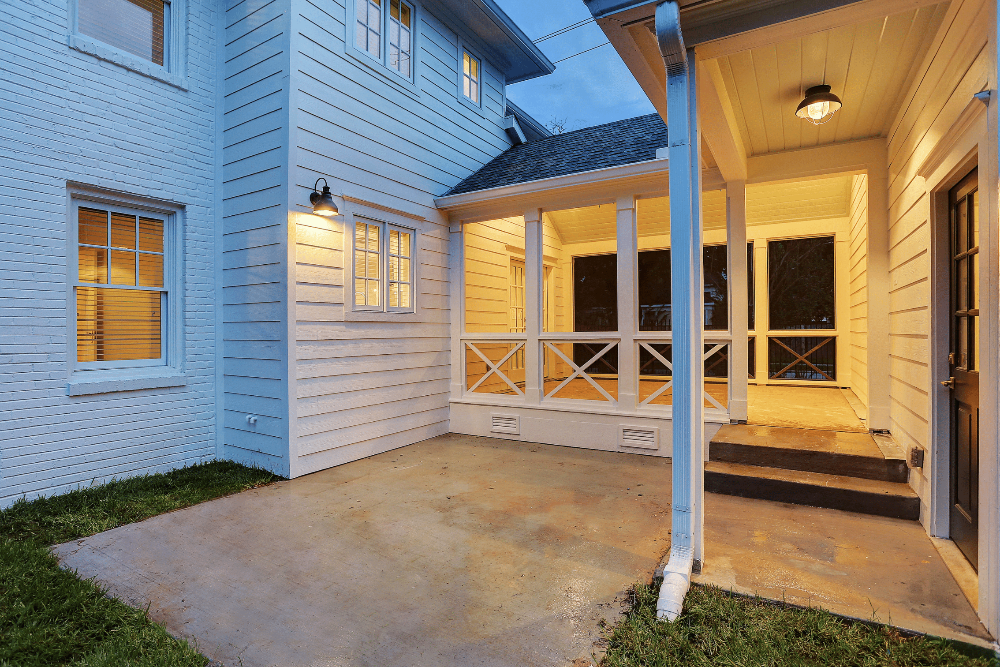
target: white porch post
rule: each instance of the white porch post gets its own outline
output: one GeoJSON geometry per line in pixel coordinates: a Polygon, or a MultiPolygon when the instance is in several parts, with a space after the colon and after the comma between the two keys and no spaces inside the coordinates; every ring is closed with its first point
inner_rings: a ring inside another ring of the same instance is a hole
{"type": "Polygon", "coordinates": [[[525,367],[525,403],[531,405],[539,405],[543,394],[542,363],[542,355],[539,339],[542,327],[543,291],[543,236],[542,213],[540,209],[530,209],[524,213],[525,233],[525,284],[526,332],[525,367]]]}
{"type": "Polygon", "coordinates": [[[886,155],[880,163],[870,164],[868,172],[867,232],[867,323],[868,337],[867,341],[868,405],[867,426],[875,430],[890,429],[890,386],[889,287],[890,283],[889,260],[888,168],[886,155]]]}
{"type": "Polygon", "coordinates": [[[746,185],[744,181],[732,181],[727,183],[726,193],[727,205],[727,241],[728,245],[732,343],[730,353],[732,361],[730,383],[730,420],[735,421],[746,421],[748,416],[748,309],[742,300],[748,295],[748,280],[746,226],[746,185]]]}
{"type": "Polygon", "coordinates": [[[464,343],[460,340],[464,330],[465,308],[464,289],[465,285],[464,266],[464,237],[462,223],[451,223],[449,238],[449,252],[450,256],[449,267],[450,295],[449,303],[451,314],[451,399],[459,399],[463,396],[465,383],[464,372],[464,343]]]}
{"type": "Polygon", "coordinates": [[[617,198],[617,279],[618,329],[621,341],[618,347],[618,400],[620,410],[633,411],[637,407],[638,379],[637,353],[635,339],[638,324],[637,283],[637,251],[636,202],[634,195],[617,198]]]}
{"type": "Polygon", "coordinates": [[[679,615],[695,562],[703,559],[703,403],[703,318],[702,253],[700,214],[700,164],[694,53],[685,49],[681,33],[678,4],[672,0],[658,4],[656,11],[656,35],[667,73],[667,112],[669,127],[669,188],[670,210],[673,386],[672,427],[672,545],[657,606],[658,616],[672,621],[679,615]]]}

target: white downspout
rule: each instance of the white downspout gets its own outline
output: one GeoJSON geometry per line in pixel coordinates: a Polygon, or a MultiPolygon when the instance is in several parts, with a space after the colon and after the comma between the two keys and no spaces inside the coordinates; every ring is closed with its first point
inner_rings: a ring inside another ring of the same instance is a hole
{"type": "Polygon", "coordinates": [[[679,617],[695,564],[702,559],[702,494],[703,409],[702,258],[700,211],[700,159],[696,112],[694,54],[685,48],[681,32],[678,4],[673,0],[657,4],[655,18],[656,36],[666,69],[669,136],[669,174],[672,302],[673,394],[672,425],[672,525],[671,550],[657,604],[657,617],[672,621],[679,617]]]}

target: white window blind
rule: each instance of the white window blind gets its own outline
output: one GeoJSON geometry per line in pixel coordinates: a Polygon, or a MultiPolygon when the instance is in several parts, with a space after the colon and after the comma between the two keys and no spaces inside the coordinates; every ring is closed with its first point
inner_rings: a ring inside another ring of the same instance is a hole
{"type": "Polygon", "coordinates": [[[164,282],[165,220],[158,217],[80,206],[78,210],[77,280],[75,286],[77,362],[116,362],[163,359],[164,354],[164,316],[167,293],[164,282]]]}
{"type": "Polygon", "coordinates": [[[381,242],[380,225],[358,221],[356,225],[354,251],[355,305],[373,307],[381,306],[380,292],[381,272],[381,242]]]}
{"type": "Polygon", "coordinates": [[[163,0],[77,0],[77,28],[78,32],[134,55],[162,66],[165,62],[170,3],[163,0]]]}

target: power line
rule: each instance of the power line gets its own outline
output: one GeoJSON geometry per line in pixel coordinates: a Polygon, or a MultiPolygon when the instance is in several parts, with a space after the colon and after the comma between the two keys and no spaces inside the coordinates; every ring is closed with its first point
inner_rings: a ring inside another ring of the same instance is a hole
{"type": "Polygon", "coordinates": [[[549,39],[566,33],[595,21],[593,18],[588,18],[562,28],[533,40],[534,43],[538,43],[549,39]]]}
{"type": "Polygon", "coordinates": [[[552,64],[557,64],[586,53],[597,49],[610,44],[610,42],[605,42],[598,45],[579,52],[566,57],[556,61],[552,64]]]}

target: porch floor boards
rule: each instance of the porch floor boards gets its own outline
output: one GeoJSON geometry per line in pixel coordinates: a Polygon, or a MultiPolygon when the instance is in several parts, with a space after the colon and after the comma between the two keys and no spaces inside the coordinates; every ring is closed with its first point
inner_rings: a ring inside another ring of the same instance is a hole
{"type": "Polygon", "coordinates": [[[849,432],[868,433],[868,427],[855,411],[841,389],[834,387],[821,387],[774,385],[752,385],[748,385],[748,423],[756,425],[849,432]]]}

